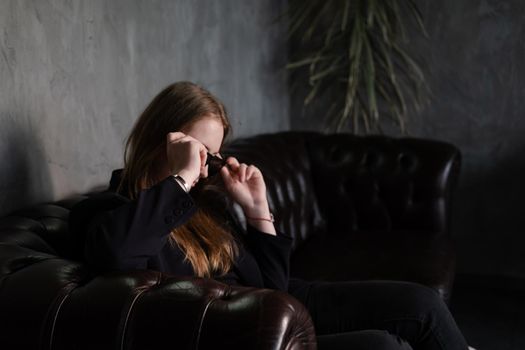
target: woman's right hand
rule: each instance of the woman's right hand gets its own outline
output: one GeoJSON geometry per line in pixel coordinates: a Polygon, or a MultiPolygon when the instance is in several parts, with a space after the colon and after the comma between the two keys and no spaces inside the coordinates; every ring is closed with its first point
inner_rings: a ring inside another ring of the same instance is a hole
{"type": "Polygon", "coordinates": [[[168,166],[172,175],[177,174],[183,178],[186,182],[186,183],[192,187],[197,183],[202,174],[206,173],[204,169],[206,165],[207,151],[204,145],[194,138],[181,132],[172,132],[167,134],[167,146],[166,150],[168,166]]]}

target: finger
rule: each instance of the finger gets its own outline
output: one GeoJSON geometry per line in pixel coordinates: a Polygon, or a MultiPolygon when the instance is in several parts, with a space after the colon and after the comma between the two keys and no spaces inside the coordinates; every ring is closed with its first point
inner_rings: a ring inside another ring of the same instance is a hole
{"type": "Polygon", "coordinates": [[[190,135],[185,134],[185,136],[187,140],[196,142],[200,144],[202,144],[201,142],[190,135]]]}
{"type": "Polygon", "coordinates": [[[228,180],[232,180],[232,177],[230,171],[227,167],[223,167],[219,170],[223,177],[223,178],[228,180]]]}
{"type": "Polygon", "coordinates": [[[171,132],[166,135],[167,141],[169,143],[179,140],[185,137],[186,136],[184,133],[180,132],[171,132]]]}
{"type": "Polygon", "coordinates": [[[246,171],[246,178],[247,180],[251,179],[254,174],[258,169],[253,165],[249,165],[246,171]]]}
{"type": "Polygon", "coordinates": [[[205,153],[207,150],[205,146],[198,140],[189,135],[187,135],[181,132],[174,132],[167,135],[168,143],[186,143],[186,142],[199,145],[199,150],[204,149],[205,153]]]}
{"type": "Polygon", "coordinates": [[[203,144],[201,143],[199,143],[199,153],[201,161],[201,167],[205,167],[206,166],[207,154],[207,150],[203,144]]]}
{"type": "Polygon", "coordinates": [[[237,170],[239,168],[239,164],[238,160],[234,157],[228,157],[226,160],[226,162],[230,167],[233,170],[237,170]]]}
{"type": "Polygon", "coordinates": [[[221,175],[226,186],[231,186],[234,182],[235,181],[232,176],[230,170],[226,168],[228,167],[224,167],[220,169],[220,171],[221,175]]]}
{"type": "Polygon", "coordinates": [[[240,166],[239,171],[239,178],[241,182],[247,181],[246,180],[246,173],[248,166],[244,163],[243,162],[240,166]]]}

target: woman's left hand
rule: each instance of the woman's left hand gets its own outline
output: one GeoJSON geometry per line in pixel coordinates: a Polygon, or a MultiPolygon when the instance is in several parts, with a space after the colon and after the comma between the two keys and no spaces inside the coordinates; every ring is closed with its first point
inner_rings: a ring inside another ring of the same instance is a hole
{"type": "Polygon", "coordinates": [[[243,163],[239,163],[237,159],[233,157],[229,157],[226,161],[227,165],[221,168],[221,175],[227,190],[232,199],[241,206],[248,221],[252,225],[264,232],[275,235],[275,229],[272,222],[258,219],[263,218],[269,219],[271,217],[266,194],[266,186],[261,172],[256,166],[243,163]]]}
{"type": "Polygon", "coordinates": [[[261,171],[253,165],[248,165],[244,163],[239,163],[237,159],[233,157],[229,157],[226,161],[227,165],[221,168],[221,174],[227,190],[233,200],[241,206],[247,216],[252,216],[257,217],[262,214],[269,214],[268,204],[266,194],[266,186],[261,171]]]}

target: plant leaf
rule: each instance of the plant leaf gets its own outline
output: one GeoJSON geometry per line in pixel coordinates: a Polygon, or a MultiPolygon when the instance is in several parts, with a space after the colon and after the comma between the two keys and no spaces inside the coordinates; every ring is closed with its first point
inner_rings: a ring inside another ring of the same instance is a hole
{"type": "Polygon", "coordinates": [[[363,41],[366,53],[366,61],[365,65],[366,69],[365,74],[365,78],[367,90],[368,100],[368,107],[374,120],[378,120],[379,117],[378,112],[376,96],[375,91],[375,85],[376,75],[374,59],[370,44],[370,43],[367,39],[363,41]]]}
{"type": "Polygon", "coordinates": [[[350,0],[346,0],[348,1],[344,1],[344,6],[342,14],[343,14],[342,20],[341,23],[341,30],[342,32],[346,31],[346,27],[348,22],[350,7],[350,0]]]}

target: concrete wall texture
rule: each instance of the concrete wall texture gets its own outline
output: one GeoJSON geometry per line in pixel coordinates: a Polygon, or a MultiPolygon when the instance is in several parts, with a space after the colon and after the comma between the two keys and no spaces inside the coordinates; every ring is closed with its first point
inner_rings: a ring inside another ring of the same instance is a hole
{"type": "Polygon", "coordinates": [[[171,82],[188,79],[201,84],[225,102],[230,113],[235,136],[289,129],[288,100],[285,73],[282,69],[286,59],[285,41],[282,22],[275,24],[274,20],[286,5],[283,0],[220,0],[111,0],[50,0],[7,0],[0,3],[0,161],[0,215],[31,204],[63,198],[74,193],[82,193],[107,182],[111,169],[121,166],[124,140],[138,115],[155,94],[171,82]]]}
{"type": "Polygon", "coordinates": [[[525,55],[525,2],[518,0],[497,0],[437,1],[425,0],[420,3],[431,39],[414,41],[414,47],[426,62],[433,95],[431,104],[414,118],[414,135],[442,139],[456,144],[463,153],[462,176],[456,196],[453,221],[453,232],[458,245],[458,271],[485,274],[504,274],[516,277],[525,277],[525,207],[523,203],[525,196],[525,160],[523,156],[525,149],[525,68],[523,64],[525,55]]]}
{"type": "MultiPolygon", "coordinates": [[[[458,246],[458,272],[485,274],[503,274],[513,277],[525,277],[525,185],[525,161],[523,155],[525,151],[525,68],[523,64],[525,55],[525,2],[521,0],[446,0],[442,1],[422,0],[417,2],[422,12],[429,35],[428,39],[414,33],[409,35],[408,47],[423,64],[432,93],[431,101],[422,111],[409,116],[410,136],[436,139],[450,142],[458,146],[463,155],[462,174],[455,196],[452,225],[452,232],[458,246]]],[[[291,100],[291,123],[293,129],[318,129],[326,105],[315,103],[312,109],[302,110],[303,91],[299,91],[291,100]]],[[[398,131],[387,128],[390,135],[399,136],[398,131]]]]}

